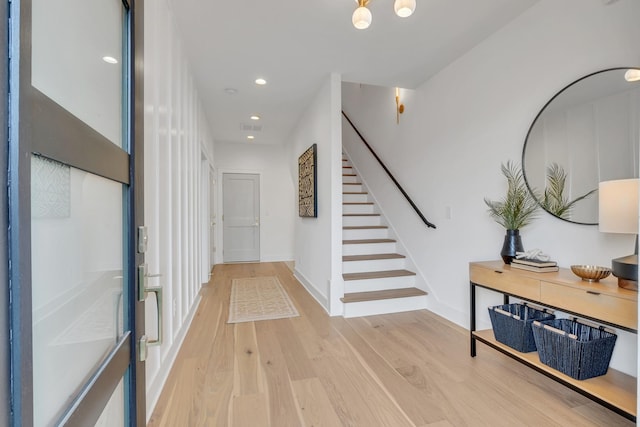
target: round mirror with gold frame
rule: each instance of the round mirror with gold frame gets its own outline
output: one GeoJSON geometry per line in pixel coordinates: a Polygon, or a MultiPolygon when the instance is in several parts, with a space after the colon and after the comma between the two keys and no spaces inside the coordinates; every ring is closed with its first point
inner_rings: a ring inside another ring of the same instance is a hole
{"type": "Polygon", "coordinates": [[[580,224],[596,225],[598,221],[598,185],[600,181],[638,177],[639,148],[640,144],[640,68],[614,68],[592,73],[571,83],[551,98],[537,115],[528,132],[523,149],[522,164],[525,181],[543,209],[562,220],[580,224]]]}

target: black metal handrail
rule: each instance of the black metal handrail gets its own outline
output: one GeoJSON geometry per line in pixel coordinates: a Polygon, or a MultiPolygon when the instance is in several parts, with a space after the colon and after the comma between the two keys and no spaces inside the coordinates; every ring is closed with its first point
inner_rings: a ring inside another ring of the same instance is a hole
{"type": "Polygon", "coordinates": [[[389,170],[381,160],[349,118],[343,110],[342,113],[345,118],[375,158],[408,202],[417,214],[428,227],[436,229],[436,227],[434,224],[428,221],[406,192],[398,182],[389,170]]]}

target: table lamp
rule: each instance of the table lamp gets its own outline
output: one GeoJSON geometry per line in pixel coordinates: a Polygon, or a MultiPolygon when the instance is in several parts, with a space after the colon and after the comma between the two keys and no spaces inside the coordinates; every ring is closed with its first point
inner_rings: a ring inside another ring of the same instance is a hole
{"type": "Polygon", "coordinates": [[[638,290],[638,258],[639,202],[639,179],[625,179],[621,180],[604,181],[599,183],[599,232],[635,234],[636,238],[634,254],[612,260],[612,274],[618,278],[618,286],[628,289],[638,290]]]}

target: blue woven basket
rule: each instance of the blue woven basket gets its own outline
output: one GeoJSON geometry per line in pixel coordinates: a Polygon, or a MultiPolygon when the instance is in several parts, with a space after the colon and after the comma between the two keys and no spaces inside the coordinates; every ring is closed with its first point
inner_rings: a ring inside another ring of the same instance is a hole
{"type": "Polygon", "coordinates": [[[531,325],[533,321],[541,321],[554,319],[555,317],[550,311],[534,308],[522,303],[509,304],[489,307],[489,313],[494,333],[496,340],[520,352],[531,352],[536,350],[536,345],[533,337],[531,325]]]}
{"type": "Polygon", "coordinates": [[[555,320],[533,323],[533,333],[541,362],[577,380],[582,380],[606,374],[610,362],[617,337],[617,335],[601,326],[592,326],[573,319],[555,319],[555,320]]]}

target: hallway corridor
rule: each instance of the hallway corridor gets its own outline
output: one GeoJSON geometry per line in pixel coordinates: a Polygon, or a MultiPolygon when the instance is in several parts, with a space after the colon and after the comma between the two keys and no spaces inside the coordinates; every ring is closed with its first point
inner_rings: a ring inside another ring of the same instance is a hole
{"type": "Polygon", "coordinates": [[[202,288],[202,300],[149,424],[154,427],[211,426],[291,427],[302,426],[361,426],[365,427],[517,425],[548,426],[632,426],[631,422],[551,380],[484,346],[479,346],[476,359],[469,357],[467,331],[427,311],[421,311],[348,319],[340,317],[330,318],[297,281],[284,263],[216,265],[210,283],[202,288]],[[226,324],[232,278],[276,275],[298,309],[301,317],[234,324],[226,324]]]}

